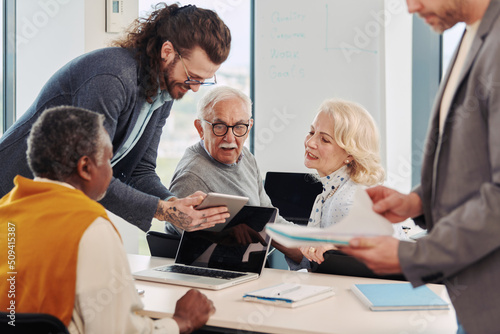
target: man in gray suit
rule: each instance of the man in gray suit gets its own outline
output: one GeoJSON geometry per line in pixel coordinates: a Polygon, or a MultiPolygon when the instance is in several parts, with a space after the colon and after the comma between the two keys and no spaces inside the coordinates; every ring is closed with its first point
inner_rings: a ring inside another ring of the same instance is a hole
{"type": "Polygon", "coordinates": [[[459,333],[499,333],[498,316],[500,312],[500,290],[497,285],[500,280],[500,130],[500,0],[407,0],[409,12],[418,14],[439,33],[460,22],[466,22],[467,28],[438,93],[434,107],[427,139],[420,185],[409,194],[405,195],[381,186],[367,190],[375,204],[373,209],[393,222],[399,222],[412,217],[417,224],[428,229],[429,234],[415,243],[399,241],[390,237],[360,238],[352,240],[349,247],[343,248],[346,253],[358,257],[376,272],[385,273],[403,272],[413,285],[417,286],[427,283],[444,282],[456,311],[459,324],[459,333]]]}

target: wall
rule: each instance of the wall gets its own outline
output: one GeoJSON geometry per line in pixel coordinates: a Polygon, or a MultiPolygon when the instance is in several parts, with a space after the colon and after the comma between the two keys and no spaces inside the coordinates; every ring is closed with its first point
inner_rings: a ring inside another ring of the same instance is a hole
{"type": "MultiPolygon", "coordinates": [[[[114,33],[107,33],[105,30],[105,0],[85,0],[85,13],[84,17],[85,27],[85,36],[84,43],[85,53],[103,47],[108,46],[110,42],[120,36],[120,34],[114,33]]],[[[139,5],[138,4],[139,0],[124,0],[123,3],[124,13],[122,22],[124,29],[137,18],[139,5]]]]}
{"type": "Polygon", "coordinates": [[[33,102],[41,88],[50,76],[56,72],[62,65],[84,52],[84,21],[83,17],[84,5],[83,1],[59,0],[24,0],[17,2],[17,18],[16,37],[17,41],[16,68],[16,105],[17,117],[23,114],[33,102]]]}
{"type": "Polygon", "coordinates": [[[400,0],[385,0],[386,15],[385,46],[385,58],[386,70],[385,74],[386,94],[386,100],[385,124],[387,173],[385,184],[403,192],[408,192],[411,188],[412,164],[411,146],[412,128],[412,17],[407,11],[407,6],[400,0]]]}

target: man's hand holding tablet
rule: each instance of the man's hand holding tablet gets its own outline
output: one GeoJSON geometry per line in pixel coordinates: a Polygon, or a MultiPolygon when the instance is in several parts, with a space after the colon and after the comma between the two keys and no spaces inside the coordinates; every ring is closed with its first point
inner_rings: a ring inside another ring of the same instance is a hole
{"type": "Polygon", "coordinates": [[[222,206],[226,206],[230,215],[223,224],[218,224],[205,230],[211,231],[215,231],[217,232],[222,230],[226,224],[230,222],[231,220],[241,209],[248,201],[249,199],[248,197],[232,195],[217,193],[208,193],[204,200],[199,205],[195,207],[196,210],[200,210],[209,208],[222,206]]]}

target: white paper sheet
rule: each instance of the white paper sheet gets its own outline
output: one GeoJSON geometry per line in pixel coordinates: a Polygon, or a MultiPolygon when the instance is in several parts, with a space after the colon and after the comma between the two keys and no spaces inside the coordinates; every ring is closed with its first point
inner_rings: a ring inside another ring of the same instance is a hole
{"type": "Polygon", "coordinates": [[[327,228],[316,228],[294,225],[270,224],[266,225],[266,232],[277,242],[287,247],[298,247],[303,246],[336,244],[341,245],[347,244],[352,237],[391,235],[395,232],[392,224],[386,219],[372,210],[373,203],[364,189],[358,189],[354,196],[354,203],[350,210],[349,215],[339,222],[327,228]]]}

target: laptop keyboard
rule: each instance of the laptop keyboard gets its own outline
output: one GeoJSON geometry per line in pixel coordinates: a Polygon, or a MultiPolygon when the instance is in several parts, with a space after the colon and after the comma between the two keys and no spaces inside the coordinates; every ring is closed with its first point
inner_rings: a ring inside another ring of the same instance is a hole
{"type": "Polygon", "coordinates": [[[175,265],[170,266],[156,268],[156,270],[167,272],[179,273],[200,276],[224,279],[231,279],[243,276],[246,274],[230,272],[220,270],[203,268],[191,267],[175,265]]]}

